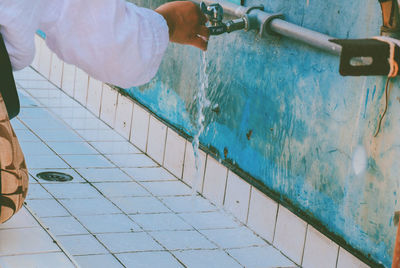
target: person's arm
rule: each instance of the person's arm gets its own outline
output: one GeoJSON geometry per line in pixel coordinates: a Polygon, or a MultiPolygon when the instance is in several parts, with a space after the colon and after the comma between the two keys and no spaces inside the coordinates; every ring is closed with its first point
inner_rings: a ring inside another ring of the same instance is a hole
{"type": "Polygon", "coordinates": [[[169,3],[157,9],[160,14],[152,10],[138,7],[123,0],[98,0],[94,1],[78,0],[65,0],[56,21],[48,21],[41,24],[41,29],[46,33],[48,46],[62,59],[67,62],[78,66],[96,79],[122,87],[128,87],[140,85],[146,83],[156,74],[169,41],[195,45],[206,50],[206,45],[202,47],[197,34],[208,35],[204,30],[200,25],[206,23],[200,15],[199,8],[190,2],[169,3]]]}

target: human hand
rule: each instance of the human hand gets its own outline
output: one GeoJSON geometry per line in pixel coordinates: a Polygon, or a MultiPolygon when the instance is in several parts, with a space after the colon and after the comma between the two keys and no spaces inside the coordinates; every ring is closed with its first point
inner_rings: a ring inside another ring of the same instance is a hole
{"type": "Polygon", "coordinates": [[[207,49],[209,34],[209,29],[205,25],[207,18],[196,4],[188,1],[177,1],[171,2],[162,5],[154,10],[163,16],[167,22],[169,30],[170,41],[175,43],[191,45],[199,48],[205,51],[207,49]]]}

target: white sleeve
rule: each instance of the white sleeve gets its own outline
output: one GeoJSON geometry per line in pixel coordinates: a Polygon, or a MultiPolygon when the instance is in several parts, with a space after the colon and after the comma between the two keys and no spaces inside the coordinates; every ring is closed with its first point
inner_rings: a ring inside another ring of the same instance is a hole
{"type": "Polygon", "coordinates": [[[48,10],[49,14],[55,14],[53,19],[49,18],[41,22],[40,27],[46,34],[47,46],[66,62],[78,66],[96,79],[126,88],[146,83],[156,74],[169,41],[168,27],[164,18],[154,11],[136,6],[123,0],[52,0],[63,4],[54,6],[60,10],[48,10]]]}

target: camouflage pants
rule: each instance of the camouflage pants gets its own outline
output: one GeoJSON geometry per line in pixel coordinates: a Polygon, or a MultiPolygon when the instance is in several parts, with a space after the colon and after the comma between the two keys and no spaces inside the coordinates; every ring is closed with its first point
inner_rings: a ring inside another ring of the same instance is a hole
{"type": "Polygon", "coordinates": [[[22,206],[27,194],[28,186],[28,174],[25,159],[14,131],[10,123],[4,101],[0,93],[0,224],[11,218],[22,206]]]}

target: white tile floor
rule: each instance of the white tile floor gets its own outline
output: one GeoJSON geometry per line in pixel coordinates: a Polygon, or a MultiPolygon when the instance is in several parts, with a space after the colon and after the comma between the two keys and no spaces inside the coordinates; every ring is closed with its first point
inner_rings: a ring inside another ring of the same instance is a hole
{"type": "MultiPolygon", "coordinates": [[[[191,196],[192,190],[172,175],[81,106],[33,70],[28,68],[16,74],[23,109],[20,116],[12,121],[20,137],[32,178],[27,203],[61,244],[74,258],[81,267],[242,267],[296,267],[296,265],[229,214],[212,204],[201,196],[191,196]],[[57,183],[40,180],[36,177],[36,173],[50,169],[73,175],[74,181],[57,183]]],[[[54,267],[70,267],[72,262],[67,262],[61,250],[46,237],[42,227],[13,228],[14,237],[24,237],[27,249],[11,240],[0,239],[0,267],[4,262],[9,267],[29,267],[52,263],[54,267]],[[44,245],[40,252],[45,254],[33,255],[31,244],[44,245]],[[7,255],[21,254],[17,259],[7,255]],[[8,243],[14,243],[15,247],[10,247],[8,243]]],[[[157,145],[152,144],[153,154],[158,162],[163,162],[157,145]]],[[[158,124],[151,131],[153,136],[158,139],[160,134],[165,142],[165,131],[159,134],[154,132],[158,124]]],[[[15,219],[25,216],[23,210],[15,219]]],[[[2,225],[0,232],[6,231],[2,225]]],[[[223,175],[226,180],[226,169],[223,175]]]]}

